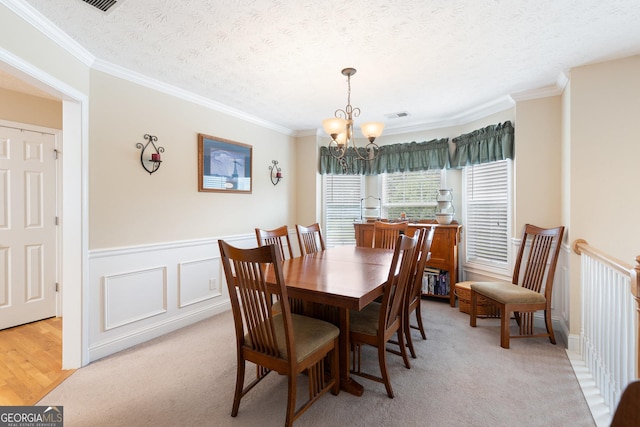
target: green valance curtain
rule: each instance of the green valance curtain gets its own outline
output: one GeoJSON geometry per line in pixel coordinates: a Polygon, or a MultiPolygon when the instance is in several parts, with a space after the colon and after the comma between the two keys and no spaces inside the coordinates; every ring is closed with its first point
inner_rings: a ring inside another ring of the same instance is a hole
{"type": "Polygon", "coordinates": [[[514,158],[514,128],[510,121],[493,125],[460,136],[453,139],[455,150],[451,160],[451,168],[461,168],[466,166],[514,158]]]}
{"type": "MultiPolygon", "coordinates": [[[[371,175],[371,161],[360,160],[356,154],[354,148],[349,147],[344,157],[346,164],[347,172],[345,172],[342,164],[334,157],[330,154],[329,150],[325,145],[320,148],[320,174],[327,174],[337,175],[341,174],[360,175],[371,175]]],[[[368,154],[364,148],[360,146],[359,152],[362,157],[367,158],[368,154]]]]}
{"type": "MultiPolygon", "coordinates": [[[[429,141],[405,143],[381,146],[375,159],[371,161],[359,160],[353,148],[348,148],[345,158],[349,174],[374,175],[385,173],[417,171],[432,169],[442,169],[450,166],[448,138],[429,141]]],[[[344,174],[343,168],[339,161],[330,154],[328,148],[324,146],[320,148],[320,174],[344,174]]],[[[360,148],[359,153],[366,158],[366,150],[360,148]]]]}

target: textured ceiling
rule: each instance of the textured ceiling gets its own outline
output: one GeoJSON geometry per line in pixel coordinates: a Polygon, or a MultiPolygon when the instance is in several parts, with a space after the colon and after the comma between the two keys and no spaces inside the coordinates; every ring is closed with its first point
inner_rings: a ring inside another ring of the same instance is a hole
{"type": "Polygon", "coordinates": [[[320,121],[346,105],[347,91],[346,78],[339,73],[344,66],[358,68],[352,79],[352,104],[363,111],[358,121],[386,121],[388,129],[425,125],[451,120],[517,93],[553,85],[572,67],[640,53],[640,0],[348,0],[127,0],[107,14],[78,0],[12,0],[28,3],[102,62],[113,64],[183,89],[298,133],[320,127],[320,121]],[[408,117],[387,119],[384,114],[407,111],[408,117]]]}

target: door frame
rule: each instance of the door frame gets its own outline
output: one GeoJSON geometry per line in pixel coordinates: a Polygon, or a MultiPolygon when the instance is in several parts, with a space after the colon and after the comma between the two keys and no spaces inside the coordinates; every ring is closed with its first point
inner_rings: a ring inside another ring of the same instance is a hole
{"type": "Polygon", "coordinates": [[[87,309],[89,305],[86,300],[88,293],[86,288],[88,273],[88,102],[89,96],[0,47],[0,67],[11,74],[35,86],[56,97],[62,101],[62,137],[59,145],[61,154],[61,179],[59,185],[62,190],[60,207],[58,211],[60,218],[60,292],[63,322],[62,333],[62,369],[76,369],[89,363],[88,340],[88,327],[85,323],[87,309]]]}

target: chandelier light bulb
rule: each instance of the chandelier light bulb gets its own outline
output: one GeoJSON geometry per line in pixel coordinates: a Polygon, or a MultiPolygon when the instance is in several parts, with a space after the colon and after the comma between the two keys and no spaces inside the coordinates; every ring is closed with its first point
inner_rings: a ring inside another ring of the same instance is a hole
{"type": "Polygon", "coordinates": [[[340,133],[336,135],[336,136],[334,139],[338,145],[338,146],[342,147],[345,146],[345,145],[347,141],[347,137],[346,132],[345,133],[344,131],[340,133]]]}
{"type": "Polygon", "coordinates": [[[341,133],[344,133],[347,125],[347,120],[340,118],[331,118],[323,120],[323,127],[326,133],[331,136],[335,140],[335,136],[341,133]]]}
{"type": "Polygon", "coordinates": [[[372,142],[381,135],[384,128],[384,124],[380,122],[370,122],[362,124],[361,128],[362,134],[372,142]]]}

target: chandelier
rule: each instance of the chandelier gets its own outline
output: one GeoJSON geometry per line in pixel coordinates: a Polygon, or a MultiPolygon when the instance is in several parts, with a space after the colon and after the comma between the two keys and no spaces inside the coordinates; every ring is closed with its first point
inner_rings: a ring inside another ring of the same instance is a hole
{"type": "Polygon", "coordinates": [[[356,72],[356,68],[346,68],[341,71],[343,75],[347,76],[348,90],[347,104],[345,108],[336,110],[333,118],[323,120],[323,127],[326,133],[332,136],[328,146],[328,150],[333,157],[339,160],[342,166],[346,171],[347,167],[345,156],[349,147],[352,146],[357,157],[361,160],[372,160],[376,158],[378,154],[378,145],[374,143],[375,139],[381,135],[385,124],[378,122],[369,122],[361,125],[362,134],[367,138],[369,142],[364,148],[366,155],[360,151],[356,145],[355,138],[353,132],[353,117],[358,117],[361,109],[352,107],[350,98],[351,96],[351,88],[350,79],[356,72]]]}

